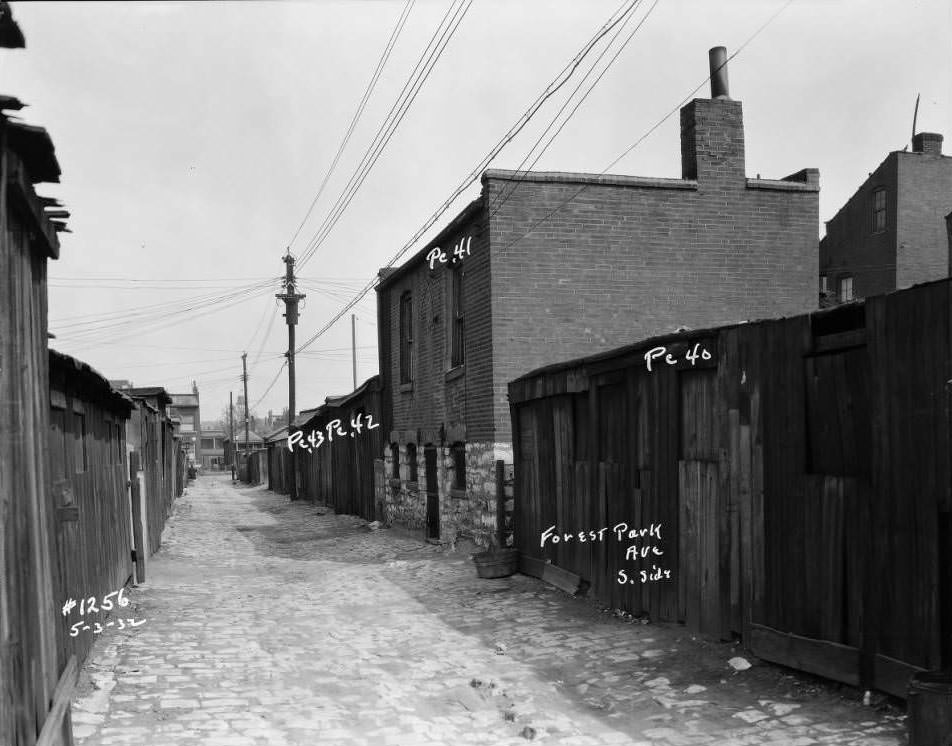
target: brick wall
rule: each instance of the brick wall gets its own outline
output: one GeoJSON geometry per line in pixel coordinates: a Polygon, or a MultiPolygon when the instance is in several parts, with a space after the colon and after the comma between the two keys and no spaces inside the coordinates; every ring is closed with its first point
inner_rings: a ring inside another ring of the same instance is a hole
{"type": "Polygon", "coordinates": [[[778,181],[745,178],[743,128],[739,101],[696,100],[682,110],[682,158],[684,179],[646,179],[565,174],[536,174],[522,180],[499,170],[487,172],[484,181],[491,216],[493,336],[495,366],[494,401],[497,440],[511,440],[507,382],[539,366],[608,349],[683,326],[698,328],[742,320],[795,314],[814,309],[817,303],[818,174],[812,170],[778,181]]]}
{"type": "Polygon", "coordinates": [[[463,367],[451,371],[448,326],[450,319],[448,301],[451,265],[437,262],[431,272],[428,262],[418,255],[378,292],[378,305],[387,309],[378,313],[380,320],[381,368],[390,405],[390,431],[427,431],[418,442],[439,444],[439,431],[457,430],[459,440],[491,438],[493,430],[491,405],[492,359],[488,234],[483,213],[476,209],[468,219],[427,246],[421,254],[438,245],[450,255],[454,246],[466,238],[471,253],[462,260],[465,337],[465,361],[463,367]],[[412,386],[400,384],[400,298],[406,290],[412,294],[414,333],[412,386]]]}
{"type": "Polygon", "coordinates": [[[831,290],[838,293],[838,280],[846,275],[854,277],[854,297],[863,298],[891,291],[896,288],[896,259],[897,193],[898,173],[896,153],[891,153],[864,182],[847,202],[826,225],[826,234],[820,243],[820,272],[828,277],[831,290]],[[886,231],[873,233],[873,192],[881,186],[886,189],[886,231]]]}
{"type": "Polygon", "coordinates": [[[952,208],[952,158],[935,153],[898,152],[898,173],[900,188],[898,195],[897,216],[898,233],[896,287],[903,288],[919,283],[947,277],[949,273],[949,254],[945,217],[952,208]]]}
{"type": "Polygon", "coordinates": [[[949,274],[949,248],[944,217],[952,208],[952,159],[928,148],[926,152],[891,152],[827,224],[826,235],[820,243],[820,272],[830,277],[830,287],[836,289],[838,278],[847,275],[854,276],[854,296],[867,297],[943,277],[949,274]],[[884,232],[873,233],[873,192],[880,187],[886,188],[887,228],[884,232]]]}

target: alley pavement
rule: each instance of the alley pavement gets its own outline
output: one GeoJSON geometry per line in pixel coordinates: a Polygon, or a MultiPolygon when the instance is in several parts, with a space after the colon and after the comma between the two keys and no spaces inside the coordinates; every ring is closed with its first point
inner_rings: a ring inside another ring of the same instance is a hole
{"type": "Polygon", "coordinates": [[[74,697],[73,724],[78,745],[119,744],[186,746],[468,744],[634,744],[639,746],[855,744],[889,746],[905,743],[903,711],[880,696],[864,707],[861,693],[747,657],[754,667],[736,672],[727,660],[744,654],[738,646],[695,638],[677,625],[641,624],[522,575],[500,580],[479,580],[468,556],[384,530],[370,531],[365,521],[255,488],[233,487],[229,475],[200,477],[176,503],[159,552],[150,562],[147,582],[127,591],[138,627],[108,628],[97,640],[74,697]]]}

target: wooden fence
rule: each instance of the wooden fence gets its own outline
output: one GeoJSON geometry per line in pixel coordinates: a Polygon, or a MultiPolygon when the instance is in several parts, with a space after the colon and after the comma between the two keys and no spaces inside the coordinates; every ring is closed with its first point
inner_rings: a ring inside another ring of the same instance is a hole
{"type": "Polygon", "coordinates": [[[948,279],[815,314],[661,337],[608,353],[536,371],[510,384],[516,475],[515,542],[530,561],[549,561],[589,582],[594,596],[613,606],[728,638],[738,634],[758,656],[853,684],[875,687],[903,697],[912,672],[952,664],[950,417],[952,387],[952,309],[948,279]]]}
{"type": "Polygon", "coordinates": [[[124,391],[137,403],[126,429],[134,547],[136,559],[137,581],[142,582],[146,577],[148,560],[161,546],[161,538],[175,499],[182,494],[185,480],[185,457],[166,409],[171,400],[165,390],[159,387],[129,389],[124,391]]]}
{"type": "Polygon", "coordinates": [[[62,660],[74,655],[81,666],[95,640],[91,633],[70,636],[70,626],[81,619],[105,624],[103,612],[80,615],[79,602],[90,597],[98,599],[125,586],[132,576],[131,508],[127,488],[125,438],[126,422],[134,405],[132,400],[112,390],[107,381],[86,365],[70,357],[50,350],[50,430],[48,443],[56,524],[57,562],[56,581],[58,609],[71,597],[78,603],[76,609],[66,615],[58,614],[57,640],[62,660]]]}
{"type": "Polygon", "coordinates": [[[327,504],[339,513],[354,514],[369,520],[378,519],[375,495],[374,461],[382,456],[384,444],[383,430],[381,426],[380,385],[379,376],[374,376],[349,395],[327,399],[327,404],[316,409],[307,419],[300,418],[294,429],[303,433],[305,438],[312,432],[321,433],[325,440],[319,447],[309,452],[300,445],[293,445],[293,451],[301,487],[300,498],[327,504]],[[335,420],[340,420],[340,427],[347,435],[328,438],[328,425],[335,420]],[[351,425],[352,421],[361,423],[360,433],[351,425]]]}
{"type": "Polygon", "coordinates": [[[265,438],[268,480],[268,489],[281,494],[288,494],[290,490],[290,481],[292,461],[292,454],[287,447],[287,428],[285,427],[269,435],[265,438]]]}
{"type": "MultiPolygon", "coordinates": [[[[69,704],[77,664],[61,657],[57,642],[58,592],[54,576],[58,568],[55,533],[56,526],[46,449],[50,423],[47,303],[47,259],[58,257],[57,224],[50,219],[33,183],[58,180],[59,169],[46,131],[0,116],[0,497],[0,743],[21,746],[72,743],[69,704]]],[[[0,46],[10,45],[10,38],[3,39],[0,46]]],[[[7,8],[5,24],[12,24],[7,8]]]]}

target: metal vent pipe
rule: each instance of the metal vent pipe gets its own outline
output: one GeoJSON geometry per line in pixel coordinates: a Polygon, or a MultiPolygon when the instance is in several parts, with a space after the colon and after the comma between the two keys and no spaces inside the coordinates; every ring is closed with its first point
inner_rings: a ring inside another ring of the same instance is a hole
{"type": "Polygon", "coordinates": [[[715,99],[730,99],[729,90],[727,66],[727,49],[723,46],[717,46],[709,50],[711,89],[711,96],[715,99]]]}

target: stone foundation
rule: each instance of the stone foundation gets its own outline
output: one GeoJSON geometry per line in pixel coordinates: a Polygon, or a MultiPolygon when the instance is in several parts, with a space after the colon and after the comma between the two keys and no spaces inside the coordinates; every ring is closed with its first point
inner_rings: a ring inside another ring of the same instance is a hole
{"type": "MultiPolygon", "coordinates": [[[[508,464],[512,464],[512,447],[510,443],[469,442],[465,443],[466,458],[465,491],[453,489],[454,475],[454,462],[450,445],[437,447],[437,479],[440,519],[440,542],[453,544],[469,538],[478,547],[488,547],[496,529],[496,459],[502,459],[508,464]]],[[[377,493],[385,496],[385,520],[388,525],[394,525],[426,535],[426,481],[424,447],[417,447],[417,482],[409,482],[410,471],[406,444],[402,442],[399,446],[400,480],[393,479],[393,460],[388,448],[383,462],[382,479],[378,471],[377,493]]]]}

